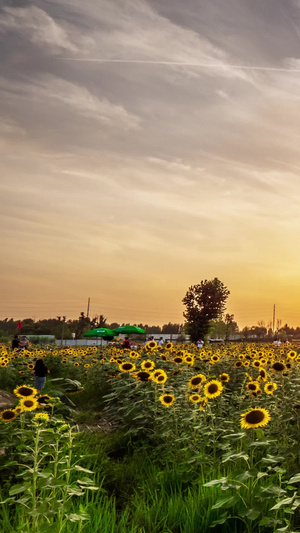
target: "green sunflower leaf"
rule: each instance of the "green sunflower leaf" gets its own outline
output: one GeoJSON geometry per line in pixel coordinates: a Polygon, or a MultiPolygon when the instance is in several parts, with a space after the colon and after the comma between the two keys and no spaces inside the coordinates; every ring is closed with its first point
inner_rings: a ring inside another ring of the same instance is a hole
{"type": "Polygon", "coordinates": [[[25,485],[14,485],[9,491],[9,495],[12,496],[19,494],[27,490],[27,486],[25,485]]]}
{"type": "Polygon", "coordinates": [[[227,439],[238,440],[244,438],[246,434],[245,432],[241,432],[239,433],[227,434],[221,437],[224,439],[227,438],[227,439]]]}
{"type": "Polygon", "coordinates": [[[234,496],[226,496],[217,500],[217,502],[210,508],[212,509],[216,509],[224,507],[231,507],[237,503],[238,499],[238,495],[236,494],[232,495],[234,496]]]}
{"type": "Polygon", "coordinates": [[[277,503],[277,504],[270,509],[271,510],[275,510],[279,509],[283,506],[286,506],[292,504],[296,496],[297,492],[295,492],[293,496],[289,498],[286,498],[277,503]]]}
{"type": "Polygon", "coordinates": [[[246,471],[241,473],[234,477],[234,480],[242,483],[247,480],[251,478],[255,477],[255,474],[251,473],[252,472],[248,470],[246,471]]]}
{"type": "Polygon", "coordinates": [[[212,528],[218,525],[224,524],[230,517],[227,512],[225,512],[217,519],[213,521],[210,525],[211,529],[212,528]]]}
{"type": "Polygon", "coordinates": [[[79,471],[91,474],[93,474],[93,472],[91,470],[87,469],[84,468],[78,465],[75,465],[75,469],[79,471]]]}
{"type": "Polygon", "coordinates": [[[246,453],[242,452],[234,453],[228,452],[226,455],[225,453],[222,459],[222,463],[224,463],[230,460],[245,459],[243,460],[248,461],[249,457],[246,453]]]}
{"type": "Polygon", "coordinates": [[[223,477],[223,478],[213,480],[204,484],[203,486],[207,487],[216,486],[214,485],[219,485],[223,484],[227,482],[227,477],[223,477]]]}
{"type": "Polygon", "coordinates": [[[300,482],[300,473],[297,474],[290,479],[288,483],[296,483],[300,482]]]}

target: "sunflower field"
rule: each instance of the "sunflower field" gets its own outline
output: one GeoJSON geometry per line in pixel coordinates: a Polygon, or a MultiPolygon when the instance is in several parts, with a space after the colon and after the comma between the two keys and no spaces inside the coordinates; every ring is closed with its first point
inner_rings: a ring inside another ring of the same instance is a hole
{"type": "Polygon", "coordinates": [[[250,343],[197,347],[193,345],[175,345],[168,343],[162,347],[152,341],[134,350],[123,350],[117,347],[44,348],[34,347],[13,353],[4,343],[0,348],[0,389],[11,393],[11,404],[0,412],[0,531],[7,533],[87,532],[118,533],[206,533],[300,532],[300,351],[299,346],[250,343]],[[37,359],[42,359],[51,372],[41,393],[34,388],[32,370],[37,359]]]}

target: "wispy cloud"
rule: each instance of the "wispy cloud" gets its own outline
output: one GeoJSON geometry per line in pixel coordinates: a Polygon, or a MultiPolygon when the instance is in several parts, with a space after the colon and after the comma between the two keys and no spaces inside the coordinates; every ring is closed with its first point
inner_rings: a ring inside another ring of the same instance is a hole
{"type": "Polygon", "coordinates": [[[11,98],[14,98],[31,101],[35,100],[35,104],[40,103],[49,105],[57,103],[72,109],[72,111],[81,115],[100,122],[107,126],[111,126],[127,130],[132,129],[136,129],[140,127],[140,118],[129,112],[125,109],[123,105],[117,105],[112,103],[106,98],[100,98],[92,93],[84,86],[74,83],[49,75],[40,76],[33,80],[12,83],[0,78],[0,91],[12,91],[11,98]]]}
{"type": "Polygon", "coordinates": [[[39,7],[33,6],[23,8],[21,7],[14,8],[6,7],[1,11],[0,24],[0,32],[14,31],[15,33],[23,35],[26,38],[33,44],[38,46],[47,47],[47,50],[56,53],[61,50],[66,50],[75,52],[78,51],[77,47],[71,42],[67,33],[55,20],[39,7]]]}

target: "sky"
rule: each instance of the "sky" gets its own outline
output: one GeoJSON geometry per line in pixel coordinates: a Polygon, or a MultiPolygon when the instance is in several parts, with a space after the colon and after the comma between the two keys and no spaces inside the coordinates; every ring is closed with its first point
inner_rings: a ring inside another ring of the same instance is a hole
{"type": "Polygon", "coordinates": [[[300,0],[86,0],[0,0],[0,226],[1,230],[0,317],[26,318],[77,317],[86,307],[90,296],[90,315],[104,314],[109,322],[161,324],[184,321],[182,300],[189,286],[218,277],[230,290],[226,311],[233,314],[240,327],[272,321],[274,303],[277,319],[292,326],[300,325],[300,148],[300,0]]]}

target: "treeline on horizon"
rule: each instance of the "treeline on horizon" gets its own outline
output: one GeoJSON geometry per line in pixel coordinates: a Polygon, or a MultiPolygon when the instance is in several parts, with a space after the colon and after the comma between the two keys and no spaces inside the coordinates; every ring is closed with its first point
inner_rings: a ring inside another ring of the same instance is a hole
{"type": "MultiPolygon", "coordinates": [[[[77,319],[67,319],[66,316],[59,316],[52,318],[35,320],[31,318],[21,319],[22,327],[19,331],[17,327],[19,321],[12,318],[6,318],[0,321],[0,338],[6,336],[11,337],[16,334],[40,336],[53,335],[59,339],[70,339],[74,333],[76,339],[80,339],[87,330],[102,327],[113,329],[126,324],[124,323],[110,322],[102,315],[91,318],[87,316],[83,311],[77,319]]],[[[295,328],[291,327],[286,324],[275,332],[270,327],[266,327],[261,320],[256,326],[246,326],[240,330],[232,315],[226,315],[224,320],[213,320],[211,326],[209,336],[214,339],[222,338],[226,340],[234,337],[244,339],[250,339],[267,340],[275,337],[284,340],[300,339],[300,325],[295,328]]],[[[162,326],[139,323],[133,324],[145,329],[147,335],[164,334],[185,334],[185,325],[177,323],[168,322],[162,326]]]]}
{"type": "MultiPolygon", "coordinates": [[[[106,328],[113,329],[126,324],[114,322],[109,323],[106,318],[102,315],[91,318],[87,316],[82,311],[78,319],[67,319],[66,316],[57,316],[56,318],[40,319],[36,321],[31,318],[20,320],[22,326],[20,331],[17,327],[19,321],[12,318],[6,318],[0,321],[0,336],[12,336],[16,334],[27,335],[53,335],[57,338],[70,339],[74,333],[76,339],[82,338],[83,334],[90,329],[99,328],[106,328]]],[[[161,326],[144,324],[140,323],[132,324],[144,328],[147,334],[178,334],[184,331],[184,324],[170,322],[161,326]]]]}

